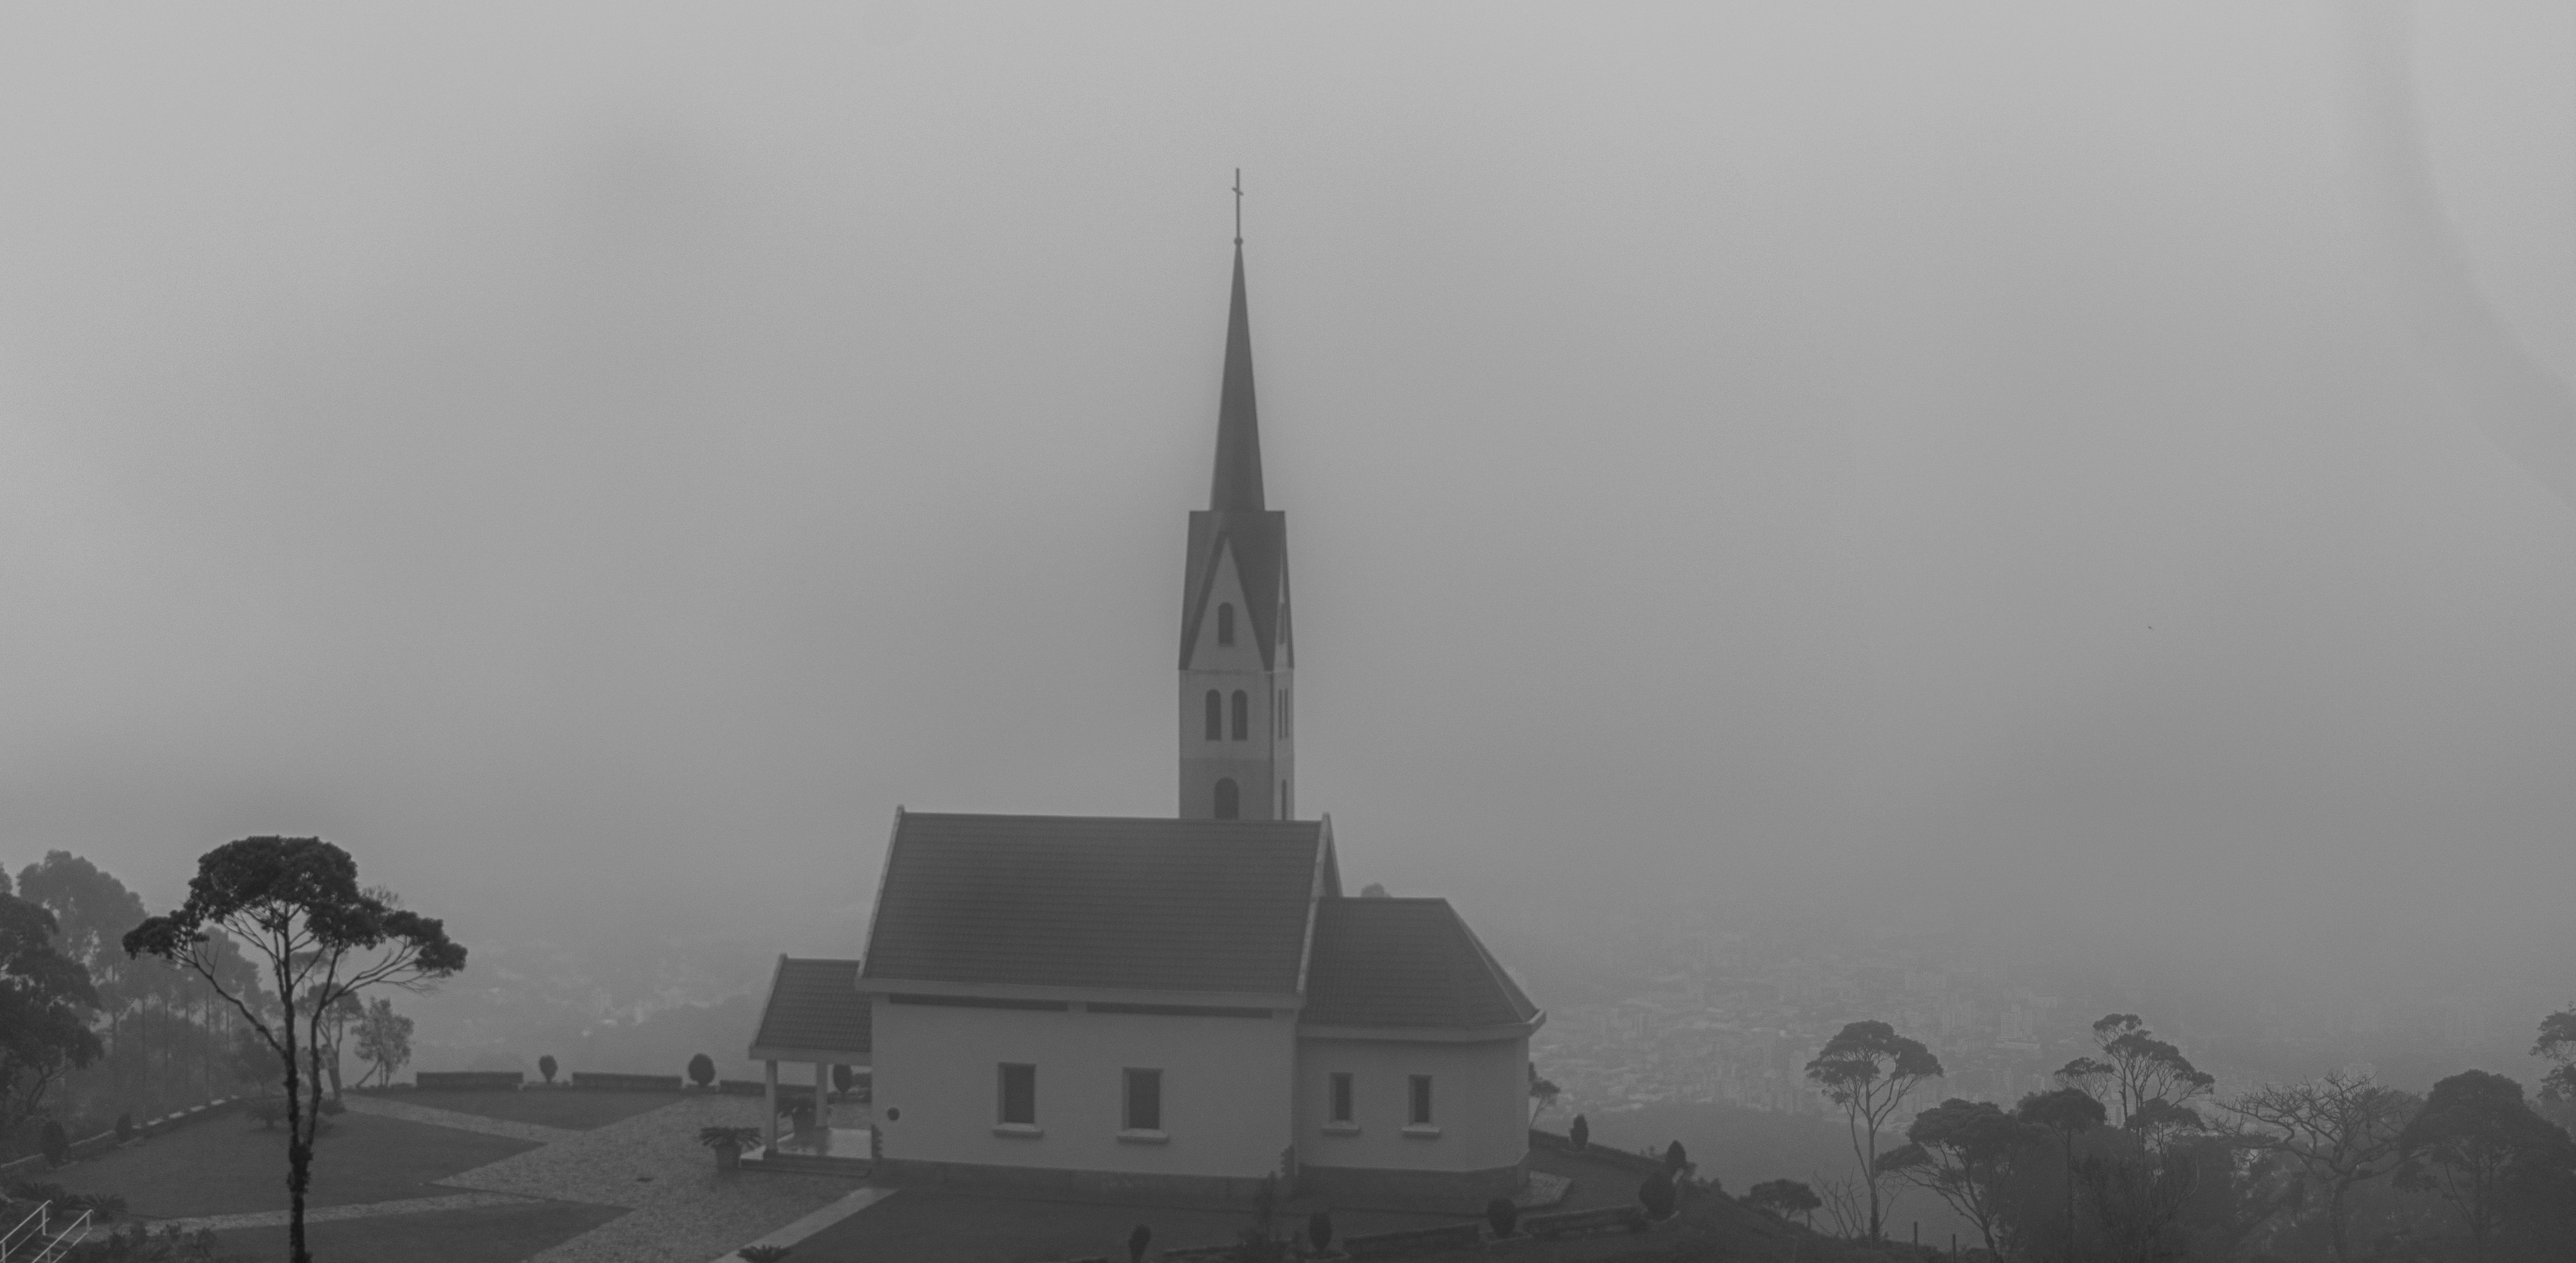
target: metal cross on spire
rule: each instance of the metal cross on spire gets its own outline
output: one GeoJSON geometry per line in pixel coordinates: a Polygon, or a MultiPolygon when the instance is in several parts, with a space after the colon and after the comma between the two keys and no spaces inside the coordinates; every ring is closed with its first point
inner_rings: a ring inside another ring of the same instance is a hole
{"type": "Polygon", "coordinates": [[[1236,199],[1235,214],[1236,223],[1234,241],[1239,247],[1242,243],[1242,205],[1243,191],[1241,187],[1241,175],[1240,168],[1236,168],[1233,190],[1236,199]]]}

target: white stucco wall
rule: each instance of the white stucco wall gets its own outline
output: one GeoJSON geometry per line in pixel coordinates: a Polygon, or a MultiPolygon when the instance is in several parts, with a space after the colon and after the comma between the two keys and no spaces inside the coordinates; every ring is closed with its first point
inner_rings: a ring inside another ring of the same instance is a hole
{"type": "Polygon", "coordinates": [[[895,1004],[881,996],[874,999],[874,1107],[887,1158],[1092,1171],[1257,1177],[1277,1170],[1291,1137],[1294,1060],[1294,1018],[1187,1017],[1010,1010],[895,1004]],[[1120,1141],[1125,1068],[1161,1069],[1164,1144],[1139,1144],[1120,1141]],[[998,1135],[998,1065],[1008,1062],[1037,1066],[1037,1138],[998,1135]]]}
{"type": "Polygon", "coordinates": [[[1279,819],[1279,783],[1294,778],[1293,733],[1283,739],[1277,709],[1282,693],[1294,686],[1284,647],[1278,657],[1279,671],[1264,670],[1239,574],[1230,546],[1221,558],[1192,654],[1192,669],[1180,673],[1178,728],[1180,736],[1180,814],[1203,819],[1212,813],[1213,784],[1223,776],[1238,781],[1242,819],[1279,819]],[[1227,698],[1226,736],[1212,742],[1204,736],[1204,694],[1212,688],[1227,698]],[[1247,693],[1249,712],[1246,740],[1232,740],[1230,695],[1238,689],[1247,693]],[[1232,604],[1237,615],[1235,644],[1226,647],[1217,643],[1217,605],[1232,604]]]}
{"type": "Polygon", "coordinates": [[[1520,1163],[1527,1150],[1527,1039],[1523,1037],[1474,1043],[1448,1043],[1306,1038],[1299,1041],[1297,1135],[1301,1160],[1305,1165],[1378,1169],[1461,1171],[1487,1170],[1520,1163]],[[1429,1138],[1406,1135],[1410,1075],[1428,1074],[1434,1077],[1434,1120],[1441,1134],[1429,1138]],[[1329,1076],[1336,1071],[1354,1073],[1354,1135],[1326,1131],[1330,1107],[1329,1076]]]}

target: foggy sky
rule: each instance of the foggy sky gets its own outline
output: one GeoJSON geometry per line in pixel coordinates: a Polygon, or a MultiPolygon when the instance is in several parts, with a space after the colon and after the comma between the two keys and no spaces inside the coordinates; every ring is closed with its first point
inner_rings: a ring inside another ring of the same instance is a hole
{"type": "Polygon", "coordinates": [[[1143,7],[12,7],[0,25],[0,863],[79,850],[164,905],[205,849],[250,832],[328,835],[461,939],[652,918],[731,924],[774,948],[854,951],[894,808],[1168,815],[1174,801],[1174,673],[1184,518],[1206,495],[1238,165],[1270,498],[1290,519],[1299,642],[1301,809],[1333,814],[1348,880],[1456,896],[1493,938],[1573,909],[1831,902],[1862,922],[2049,925],[2382,970],[2451,966],[2559,927],[2576,861],[2576,514],[2541,467],[2576,360],[2576,14],[2550,5],[2356,10],[2319,6],[1143,7]]]}

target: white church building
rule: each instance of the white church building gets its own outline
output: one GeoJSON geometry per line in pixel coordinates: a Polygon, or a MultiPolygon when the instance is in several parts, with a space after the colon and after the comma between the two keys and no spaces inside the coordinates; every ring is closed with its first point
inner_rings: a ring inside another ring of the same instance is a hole
{"type": "Polygon", "coordinates": [[[769,1154],[866,1151],[878,1179],[1118,1196],[1196,1193],[1249,1198],[1273,1174],[1298,1193],[1354,1205],[1475,1204],[1520,1188],[1527,1154],[1527,1043],[1545,1017],[1444,899],[1351,897],[1342,888],[1330,819],[1296,817],[1292,626],[1285,516],[1265,504],[1241,240],[1237,238],[1210,507],[1190,515],[1179,652],[1179,795],[1174,819],[896,813],[862,961],[782,960],[750,1056],[768,1063],[774,1099],[780,1062],[872,1069],[871,1133],[832,1130],[828,1103],[806,1137],[770,1135],[769,1154]]]}

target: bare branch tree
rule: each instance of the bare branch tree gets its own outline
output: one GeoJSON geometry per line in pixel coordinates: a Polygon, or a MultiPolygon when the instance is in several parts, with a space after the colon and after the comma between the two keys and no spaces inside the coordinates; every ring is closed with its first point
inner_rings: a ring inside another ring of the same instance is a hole
{"type": "Polygon", "coordinates": [[[2326,1191],[2325,1212],[2333,1257],[2348,1260],[2346,1196],[2358,1185],[2391,1173],[2402,1160],[2400,1136],[2421,1102],[2411,1094],[2376,1084],[2369,1075],[2338,1071],[2305,1082],[2261,1087],[2221,1106],[2246,1124],[2240,1144],[2278,1154],[2297,1165],[2310,1182],[2326,1191]]]}

